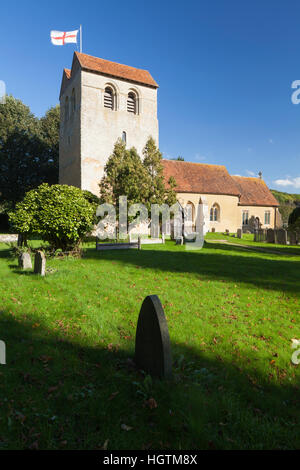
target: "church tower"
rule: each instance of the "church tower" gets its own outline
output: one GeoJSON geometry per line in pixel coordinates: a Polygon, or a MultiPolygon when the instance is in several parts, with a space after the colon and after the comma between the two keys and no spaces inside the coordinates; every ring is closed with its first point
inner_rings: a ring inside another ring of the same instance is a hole
{"type": "Polygon", "coordinates": [[[128,148],[135,146],[140,156],[148,138],[152,136],[158,145],[157,94],[158,86],[148,71],[134,68],[87,55],[82,53],[74,52],[71,71],[64,68],[60,94],[61,115],[60,120],[59,177],[59,183],[72,185],[92,192],[99,196],[99,189],[98,185],[103,175],[106,162],[113,150],[114,145],[118,138],[122,139],[128,148]]]}

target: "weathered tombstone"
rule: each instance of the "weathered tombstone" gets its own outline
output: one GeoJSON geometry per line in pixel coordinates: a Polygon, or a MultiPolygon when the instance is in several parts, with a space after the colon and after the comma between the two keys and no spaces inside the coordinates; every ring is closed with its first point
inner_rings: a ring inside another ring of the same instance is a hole
{"type": "Polygon", "coordinates": [[[242,230],[243,229],[239,228],[237,230],[237,238],[241,239],[242,237],[242,230]]]}
{"type": "Polygon", "coordinates": [[[35,255],[34,266],[34,273],[43,276],[45,276],[46,260],[46,258],[43,252],[41,251],[37,251],[35,255]]]}
{"type": "Polygon", "coordinates": [[[267,243],[274,243],[275,241],[275,233],[274,229],[269,229],[271,228],[267,229],[267,243]]]}
{"type": "Polygon", "coordinates": [[[297,237],[296,232],[290,231],[289,230],[288,235],[290,245],[297,245],[297,237]]]}
{"type": "Polygon", "coordinates": [[[138,239],[138,250],[141,250],[141,236],[139,236],[138,239]]]}
{"type": "Polygon", "coordinates": [[[183,236],[179,236],[181,237],[176,238],[176,240],[175,244],[178,245],[183,245],[184,241],[183,236]]]}
{"type": "Polygon", "coordinates": [[[230,235],[228,234],[230,233],[228,229],[226,229],[225,232],[226,235],[230,235]]]}
{"type": "Polygon", "coordinates": [[[19,257],[18,263],[19,261],[19,267],[23,269],[32,269],[32,263],[30,254],[27,252],[23,252],[19,257]]]}
{"type": "Polygon", "coordinates": [[[275,243],[285,245],[287,244],[287,231],[284,229],[278,229],[276,230],[275,231],[275,243]]]}
{"type": "Polygon", "coordinates": [[[214,227],[211,229],[212,233],[215,233],[215,228],[214,227]]]}
{"type": "Polygon", "coordinates": [[[135,348],[135,362],[137,366],[152,376],[161,378],[172,379],[172,360],[170,338],[167,323],[162,305],[157,295],[149,295],[144,300],[139,315],[136,333],[135,348]]]}
{"type": "Polygon", "coordinates": [[[165,235],[166,234],[162,233],[162,243],[165,244],[165,235]]]}

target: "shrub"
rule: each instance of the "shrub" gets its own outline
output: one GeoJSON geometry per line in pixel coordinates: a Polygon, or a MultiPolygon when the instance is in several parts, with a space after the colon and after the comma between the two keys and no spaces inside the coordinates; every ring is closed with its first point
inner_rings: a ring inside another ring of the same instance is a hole
{"type": "Polygon", "coordinates": [[[72,186],[64,185],[54,185],[50,186],[46,183],[41,185],[36,189],[27,192],[22,202],[17,203],[15,211],[9,214],[10,221],[17,232],[26,235],[38,234],[45,241],[49,242],[52,249],[66,251],[74,250],[79,244],[87,232],[91,229],[95,216],[95,206],[88,201],[84,193],[81,189],[72,186]]]}

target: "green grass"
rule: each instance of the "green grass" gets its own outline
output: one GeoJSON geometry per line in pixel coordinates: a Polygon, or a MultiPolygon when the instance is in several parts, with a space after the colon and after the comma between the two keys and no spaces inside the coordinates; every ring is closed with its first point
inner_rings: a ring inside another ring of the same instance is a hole
{"type": "Polygon", "coordinates": [[[236,234],[232,234],[226,235],[222,233],[218,232],[214,233],[210,232],[206,234],[205,239],[209,241],[218,240],[227,242],[233,244],[245,245],[254,248],[260,248],[267,252],[271,252],[280,253],[288,255],[300,255],[300,245],[295,246],[293,245],[283,245],[271,243],[263,242],[254,242],[254,234],[243,234],[241,239],[237,238],[236,234]]]}
{"type": "Polygon", "coordinates": [[[141,251],[133,250],[96,252],[93,244],[86,244],[84,259],[49,259],[46,266],[52,271],[44,278],[17,269],[17,262],[8,257],[7,245],[0,245],[0,339],[7,343],[7,365],[0,365],[0,449],[100,449],[106,441],[107,449],[295,449],[300,447],[299,419],[300,415],[299,386],[300,366],[291,364],[291,338],[299,338],[300,257],[248,252],[239,247],[208,243],[199,252],[189,252],[169,241],[164,245],[146,245],[141,251]],[[148,294],[157,294],[163,304],[168,322],[174,361],[174,380],[170,383],[150,379],[132,366],[137,318],[142,301],[148,294]],[[149,398],[154,398],[157,408],[150,406],[149,398]],[[132,429],[126,432],[123,423],[132,429]]]}

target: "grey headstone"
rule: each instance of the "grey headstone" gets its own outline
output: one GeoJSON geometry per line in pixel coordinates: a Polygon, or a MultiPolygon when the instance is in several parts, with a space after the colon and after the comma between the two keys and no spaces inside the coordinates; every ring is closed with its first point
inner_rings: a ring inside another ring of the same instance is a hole
{"type": "Polygon", "coordinates": [[[141,244],[142,244],[141,240],[141,236],[139,236],[138,239],[138,250],[141,250],[141,244]]]}
{"type": "Polygon", "coordinates": [[[32,269],[32,263],[30,254],[26,252],[23,252],[19,257],[19,266],[23,269],[32,269]]]}
{"type": "Polygon", "coordinates": [[[162,243],[165,244],[165,235],[166,234],[162,233],[162,243]]]}
{"type": "Polygon", "coordinates": [[[275,243],[280,244],[286,245],[287,243],[287,231],[284,229],[279,229],[275,230],[275,243]]]}
{"type": "Polygon", "coordinates": [[[183,237],[184,236],[179,236],[181,237],[176,238],[176,243],[174,244],[179,245],[183,245],[184,240],[183,237]]]}
{"type": "Polygon", "coordinates": [[[274,229],[267,229],[267,243],[274,243],[275,241],[275,236],[274,229]]]}
{"type": "Polygon", "coordinates": [[[297,236],[296,232],[290,231],[289,230],[288,235],[290,245],[297,245],[297,236]]]}
{"type": "Polygon", "coordinates": [[[154,377],[172,379],[172,360],[170,338],[167,323],[162,305],[157,295],[150,295],[145,298],[142,305],[139,316],[136,333],[135,348],[135,362],[140,368],[154,377]]]}
{"type": "Polygon", "coordinates": [[[240,228],[238,229],[237,230],[237,238],[241,239],[242,237],[242,229],[240,228]]]}
{"type": "Polygon", "coordinates": [[[45,276],[46,260],[46,258],[43,252],[41,251],[37,251],[35,255],[34,266],[34,273],[43,276],[45,276]]]}

